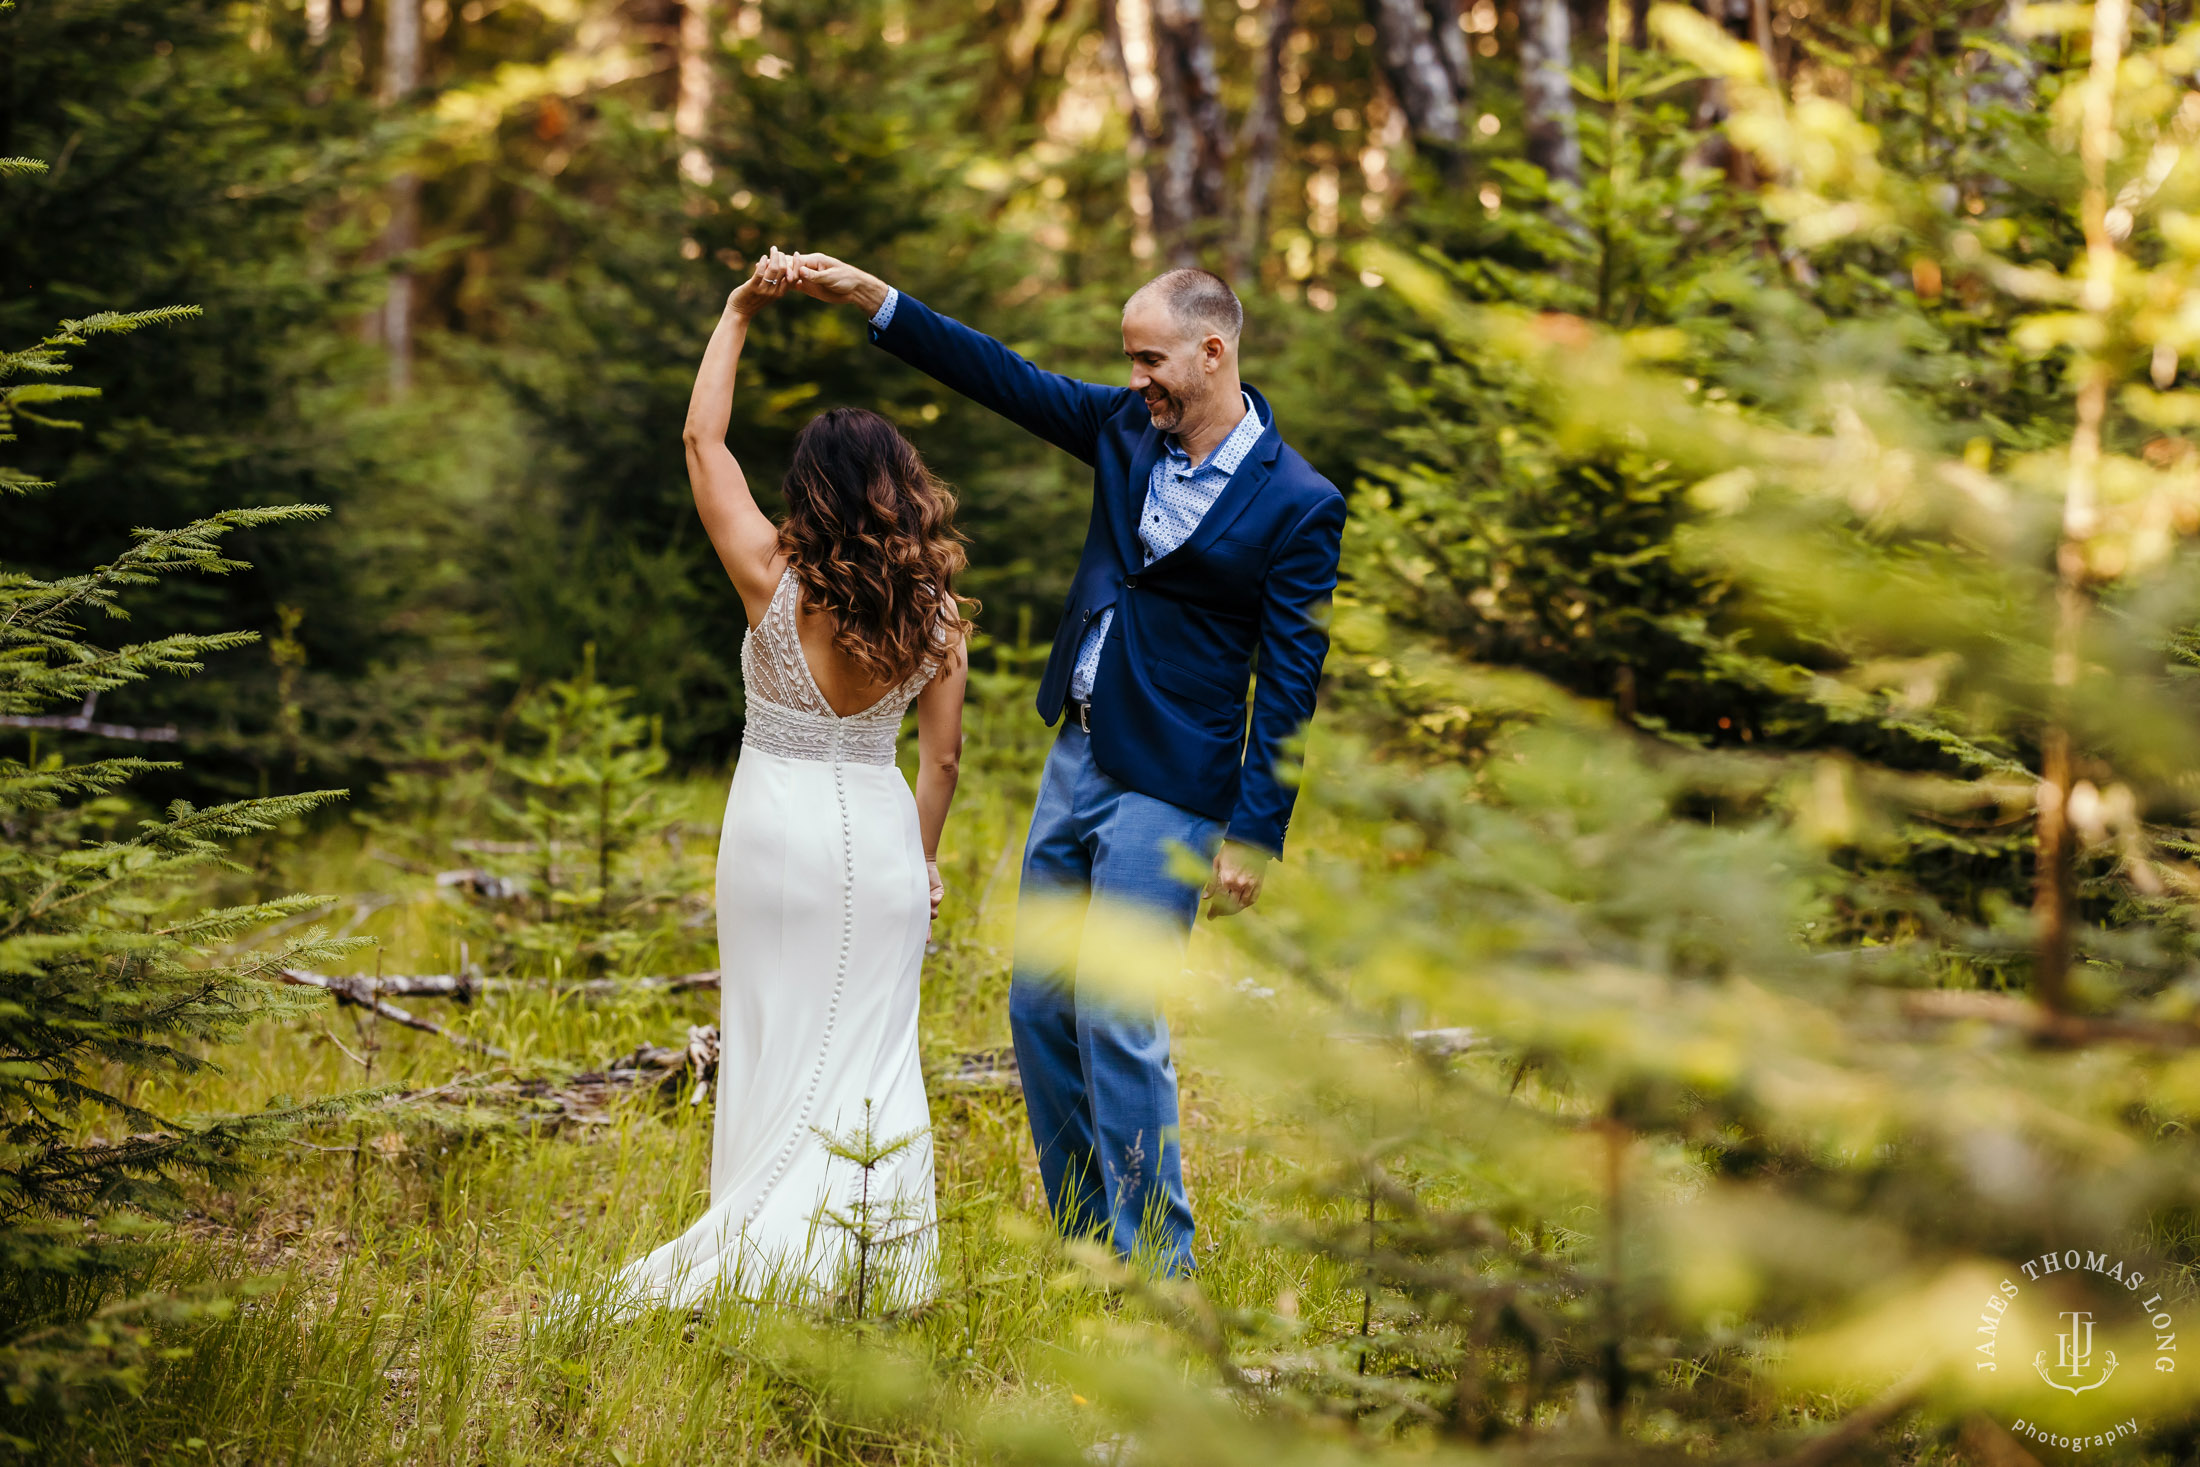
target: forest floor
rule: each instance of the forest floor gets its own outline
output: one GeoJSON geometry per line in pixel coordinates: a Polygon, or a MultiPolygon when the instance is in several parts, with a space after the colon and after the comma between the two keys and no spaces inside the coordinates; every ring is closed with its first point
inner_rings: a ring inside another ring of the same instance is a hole
{"type": "MultiPolygon", "coordinates": [[[[70,1462],[618,1463],[960,1461],[1004,1429],[1075,1454],[1115,1439],[1109,1416],[1069,1383],[1080,1357],[1141,1349],[1170,1300],[1111,1285],[1089,1251],[1065,1246],[1047,1224],[1020,1097],[1012,1084],[952,1081],[971,1053],[1003,1047],[1019,799],[982,783],[966,791],[943,854],[952,892],[926,963],[922,1029],[935,1132],[941,1218],[938,1298],[912,1315],[856,1321],[847,1310],[727,1310],[703,1317],[657,1311],[632,1322],[537,1325],[550,1296],[600,1284],[611,1269],[675,1236],[706,1204],[712,1111],[646,1090],[614,1092],[548,1125],[495,1101],[501,1080],[560,1080],[645,1044],[680,1045],[690,1025],[716,1020],[714,992],[581,997],[546,983],[485,993],[469,1004],[406,998],[407,1008],[511,1052],[498,1061],[345,1007],[261,1030],[213,1057],[221,1068],[140,1100],[157,1114],[208,1114],[389,1084],[414,1092],[452,1085],[430,1126],[397,1108],[322,1130],[243,1186],[200,1196],[161,1283],[245,1291],[232,1314],[194,1332],[190,1350],[156,1369],[140,1402],[83,1420],[50,1460],[70,1462]]],[[[1270,1131],[1204,1062],[1197,1002],[1174,1009],[1201,1290],[1216,1306],[1294,1310],[1315,1335],[1358,1328],[1360,1295],[1300,1253],[1261,1246],[1283,1169],[1270,1131]]],[[[350,920],[379,943],[351,966],[357,974],[447,971],[469,917],[450,891],[387,860],[362,831],[340,825],[263,849],[250,880],[275,888],[353,894],[350,920]]],[[[681,790],[703,828],[714,822],[724,784],[700,780],[681,790]]],[[[1195,938],[1195,964],[1224,950],[1205,932],[1195,938]]]]}

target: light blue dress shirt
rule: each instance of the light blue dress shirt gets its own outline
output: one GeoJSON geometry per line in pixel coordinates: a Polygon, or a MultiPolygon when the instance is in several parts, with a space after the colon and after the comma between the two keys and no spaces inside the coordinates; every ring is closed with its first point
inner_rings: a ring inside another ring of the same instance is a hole
{"type": "MultiPolygon", "coordinates": [[[[1195,465],[1173,434],[1164,439],[1165,451],[1152,470],[1139,528],[1147,565],[1178,548],[1191,537],[1265,429],[1249,395],[1244,396],[1245,416],[1203,463],[1195,465]]],[[[1103,611],[1086,634],[1068,687],[1073,701],[1089,703],[1106,637],[1115,618],[1112,606],[1103,611]]]]}
{"type": "MultiPolygon", "coordinates": [[[[1182,546],[1196,530],[1265,429],[1249,394],[1244,396],[1245,414],[1233,430],[1205,461],[1195,465],[1173,434],[1164,440],[1165,451],[1152,470],[1139,530],[1147,565],[1182,546]]],[[[1071,700],[1089,703],[1105,639],[1114,619],[1114,607],[1105,609],[1086,633],[1069,683],[1071,700]]],[[[882,330],[890,323],[898,304],[898,290],[890,287],[883,304],[869,320],[873,329],[882,330]]]]}

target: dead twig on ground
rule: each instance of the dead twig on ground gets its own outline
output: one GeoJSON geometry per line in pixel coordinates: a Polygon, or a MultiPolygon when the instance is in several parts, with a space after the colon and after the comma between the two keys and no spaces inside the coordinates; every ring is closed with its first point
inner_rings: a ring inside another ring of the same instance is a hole
{"type": "MultiPolygon", "coordinates": [[[[502,1059],[510,1058],[508,1052],[496,1046],[452,1031],[430,1020],[419,1017],[379,997],[373,980],[325,975],[302,969],[285,968],[278,970],[281,981],[299,986],[317,987],[334,995],[340,1003],[351,1004],[406,1027],[434,1035],[451,1043],[502,1059]]],[[[386,992],[389,983],[385,980],[380,986],[386,992]]]]}
{"type": "MultiPolygon", "coordinates": [[[[534,990],[562,995],[604,996],[627,992],[662,992],[715,991],[721,983],[718,969],[677,975],[594,979],[561,984],[542,980],[481,977],[475,970],[454,974],[385,975],[380,981],[380,992],[385,996],[451,999],[465,1004],[481,993],[534,990]]],[[[365,984],[365,979],[338,979],[346,984],[365,984]]]]}

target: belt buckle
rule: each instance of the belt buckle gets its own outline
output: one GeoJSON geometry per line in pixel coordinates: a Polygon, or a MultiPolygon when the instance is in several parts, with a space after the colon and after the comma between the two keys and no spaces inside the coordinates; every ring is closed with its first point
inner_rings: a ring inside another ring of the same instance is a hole
{"type": "Polygon", "coordinates": [[[1089,734],[1091,730],[1089,718],[1090,705],[1089,701],[1076,703],[1080,730],[1089,734]]]}

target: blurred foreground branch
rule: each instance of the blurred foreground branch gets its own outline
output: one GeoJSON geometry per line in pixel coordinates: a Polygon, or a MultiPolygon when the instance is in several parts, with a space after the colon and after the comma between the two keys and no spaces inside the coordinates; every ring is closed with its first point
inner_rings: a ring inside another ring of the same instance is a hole
{"type": "Polygon", "coordinates": [[[1906,1016],[1915,1019],[1949,1021],[1977,1021],[2022,1030],[2045,1042],[2066,1045],[2124,1042],[2162,1048],[2200,1047],[2200,1025],[2124,1016],[2080,1016],[2057,1012],[2037,1003],[2009,995],[1965,990],[1936,990],[1906,995],[1901,1006],[1906,1016]]]}

